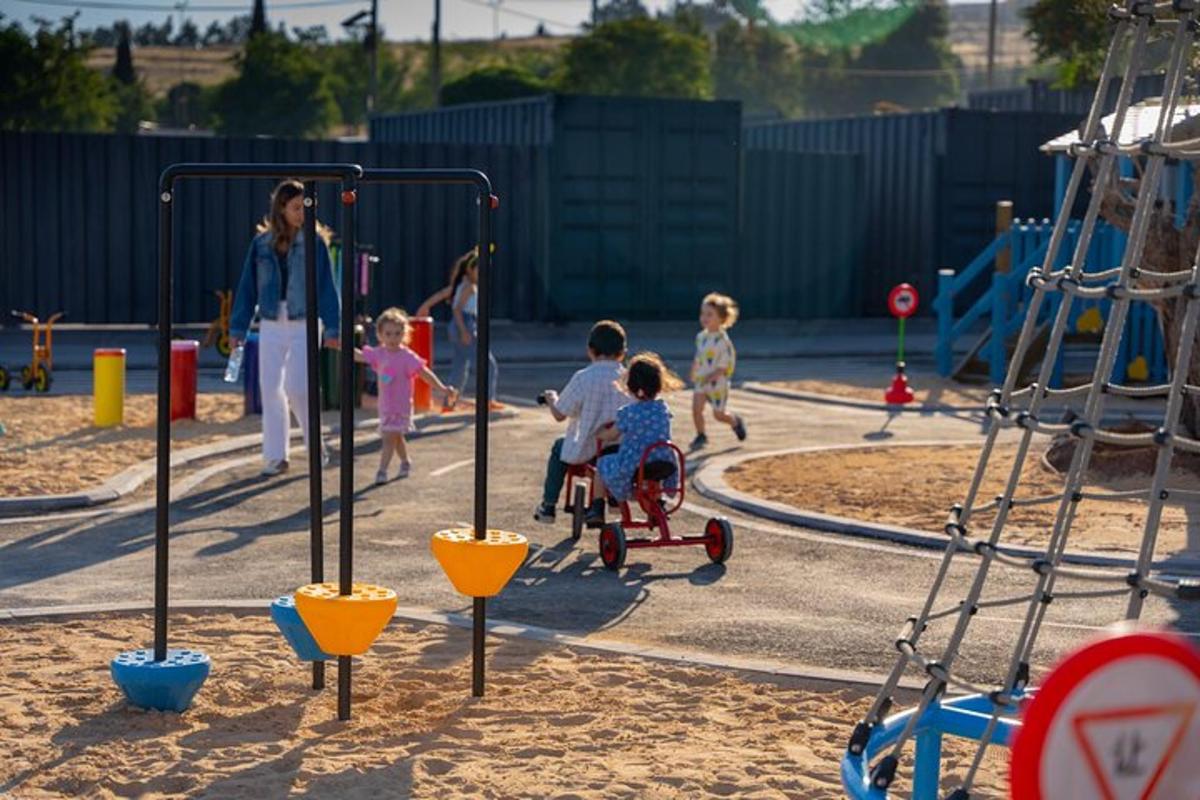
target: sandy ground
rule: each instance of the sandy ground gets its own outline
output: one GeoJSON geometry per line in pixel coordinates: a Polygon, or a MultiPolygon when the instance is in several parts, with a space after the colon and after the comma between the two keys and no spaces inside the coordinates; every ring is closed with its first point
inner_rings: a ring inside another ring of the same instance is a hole
{"type": "MultiPolygon", "coordinates": [[[[963,501],[979,456],[978,446],[954,447],[905,447],[798,454],[749,461],[725,473],[728,483],[739,490],[798,507],[855,519],[896,524],[925,531],[941,532],[950,506],[963,501]]],[[[1135,553],[1140,545],[1146,505],[1142,502],[1085,501],[1081,502],[1070,534],[1069,547],[1118,553],[1135,553]]],[[[1016,508],[1010,513],[1002,541],[1039,547],[1046,545],[1057,509],[1057,503],[1016,508]]],[[[1062,478],[1040,462],[1040,445],[1036,444],[1023,470],[1017,499],[1061,492],[1062,478]]],[[[1162,554],[1183,549],[1186,538],[1186,517],[1183,508],[1169,505],[1162,516],[1157,551],[1162,554]]],[[[996,446],[980,497],[988,502],[1002,491],[1015,455],[1015,445],[996,446]]],[[[971,531],[978,536],[989,536],[995,513],[974,514],[971,531]]],[[[1099,483],[1098,489],[1122,490],[1144,487],[1149,481],[1138,479],[1099,483]]],[[[1169,485],[1197,489],[1196,478],[1176,473],[1169,485]]]]}
{"type": "MultiPolygon", "coordinates": [[[[470,699],[469,632],[435,626],[390,625],[369,655],[354,665],[354,720],[338,724],[333,675],[324,694],[310,691],[306,666],[294,661],[266,614],[201,616],[172,615],[172,645],[199,647],[214,659],[214,671],[189,711],[182,716],[130,709],[108,676],[107,663],[117,651],[145,643],[153,626],[146,615],[0,624],[6,676],[0,688],[0,795],[16,797],[87,796],[266,798],[292,793],[345,798],[617,797],[676,798],[706,796],[840,798],[837,764],[850,728],[869,700],[863,692],[738,672],[701,668],[491,637],[486,698],[470,699]]],[[[1002,752],[987,758],[979,797],[1000,797],[1005,763],[1002,752]]],[[[946,764],[963,766],[965,750],[948,741],[946,764]]]]}
{"type": "MultiPolygon", "coordinates": [[[[129,395],[125,402],[125,425],[112,428],[94,428],[91,396],[0,396],[0,419],[7,431],[0,439],[0,495],[9,497],[70,492],[92,488],[121,471],[155,455],[156,396],[152,395],[129,395]]],[[[200,445],[230,436],[258,432],[261,426],[259,417],[242,418],[242,398],[239,393],[199,394],[196,420],[178,420],[172,426],[172,440],[182,446],[200,445]]]]}

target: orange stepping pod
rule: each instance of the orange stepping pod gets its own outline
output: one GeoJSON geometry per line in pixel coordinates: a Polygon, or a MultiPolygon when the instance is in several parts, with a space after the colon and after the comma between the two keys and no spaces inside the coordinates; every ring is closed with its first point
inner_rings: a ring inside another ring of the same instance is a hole
{"type": "Polygon", "coordinates": [[[499,594],[524,560],[528,549],[527,539],[519,534],[505,531],[489,530],[485,539],[476,540],[472,529],[450,529],[435,532],[431,544],[432,552],[456,590],[469,597],[490,597],[499,594]]]}
{"type": "Polygon", "coordinates": [[[391,589],[366,583],[353,583],[351,595],[340,595],[337,582],[304,585],[295,592],[295,603],[298,613],[322,651],[330,655],[343,656],[361,655],[367,651],[391,618],[397,606],[397,595],[391,589]]]}

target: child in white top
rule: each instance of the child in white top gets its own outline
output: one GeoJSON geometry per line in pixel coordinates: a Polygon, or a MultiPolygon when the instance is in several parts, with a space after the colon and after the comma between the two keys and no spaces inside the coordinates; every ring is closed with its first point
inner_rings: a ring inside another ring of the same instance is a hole
{"type": "Polygon", "coordinates": [[[691,451],[707,446],[704,412],[706,403],[712,406],[714,418],[731,426],[739,441],[744,441],[747,434],[745,424],[741,417],[727,412],[730,382],[736,364],[736,353],[727,331],[738,319],[739,307],[731,297],[714,292],[707,295],[702,301],[699,320],[702,328],[695,338],[696,351],[691,370],[691,378],[694,386],[693,405],[693,419],[697,433],[690,445],[691,451]]]}
{"type": "Polygon", "coordinates": [[[596,438],[599,431],[615,420],[618,409],[630,401],[621,386],[623,360],[626,347],[626,336],[623,327],[612,320],[601,320],[592,327],[587,345],[591,365],[575,373],[560,394],[551,390],[543,393],[542,398],[556,421],[569,420],[566,433],[554,442],[548,458],[542,501],[535,511],[534,517],[537,522],[550,523],[555,521],[557,501],[569,466],[590,462],[596,455],[596,438]]]}

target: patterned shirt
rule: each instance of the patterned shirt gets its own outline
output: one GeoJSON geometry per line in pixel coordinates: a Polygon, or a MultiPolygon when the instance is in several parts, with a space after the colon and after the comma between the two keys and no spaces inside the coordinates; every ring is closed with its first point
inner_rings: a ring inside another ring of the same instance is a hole
{"type": "MultiPolygon", "coordinates": [[[[619,501],[627,498],[631,492],[633,480],[646,449],[657,442],[671,440],[671,415],[665,402],[661,398],[647,401],[635,401],[621,408],[617,413],[616,426],[622,435],[618,453],[602,456],[597,463],[597,467],[610,494],[619,501]]],[[[651,452],[646,461],[674,460],[674,451],[664,447],[651,452]]]]}
{"type": "Polygon", "coordinates": [[[629,402],[629,398],[618,385],[623,372],[621,364],[614,360],[599,360],[575,373],[560,394],[556,406],[561,413],[570,418],[560,454],[561,461],[571,464],[587,463],[596,453],[595,437],[603,426],[614,421],[619,408],[629,402]]]}
{"type": "Polygon", "coordinates": [[[721,329],[716,332],[701,330],[695,338],[696,350],[691,372],[692,382],[698,382],[700,376],[718,372],[707,381],[718,380],[722,378],[728,379],[733,376],[737,354],[725,329],[721,329]]]}

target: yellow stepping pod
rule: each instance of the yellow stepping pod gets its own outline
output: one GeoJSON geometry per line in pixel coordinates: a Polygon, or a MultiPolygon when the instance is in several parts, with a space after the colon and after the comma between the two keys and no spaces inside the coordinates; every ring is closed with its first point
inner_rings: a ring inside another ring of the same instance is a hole
{"type": "Polygon", "coordinates": [[[367,651],[391,618],[397,606],[397,595],[390,589],[366,583],[353,583],[351,595],[340,596],[338,583],[328,582],[306,585],[297,590],[294,597],[297,611],[321,650],[330,655],[343,656],[361,655],[367,651]]]}
{"type": "Polygon", "coordinates": [[[1149,375],[1148,362],[1144,356],[1139,355],[1128,364],[1127,369],[1127,377],[1129,380],[1141,382],[1149,379],[1149,375]]]}
{"type": "Polygon", "coordinates": [[[469,597],[490,597],[498,594],[523,562],[528,549],[527,539],[519,534],[505,531],[489,530],[485,539],[476,540],[472,529],[450,529],[435,532],[431,544],[432,552],[457,591],[469,597]]]}

